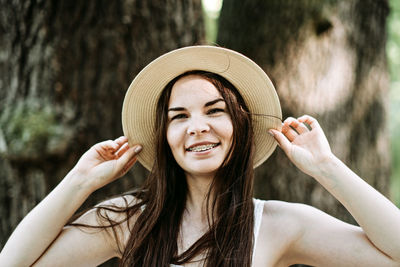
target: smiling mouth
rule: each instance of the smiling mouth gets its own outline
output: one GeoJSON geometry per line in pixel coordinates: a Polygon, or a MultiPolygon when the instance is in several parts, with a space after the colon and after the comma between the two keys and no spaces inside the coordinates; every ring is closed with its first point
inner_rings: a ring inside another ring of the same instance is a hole
{"type": "Polygon", "coordinates": [[[215,143],[217,144],[211,144],[203,145],[187,148],[186,150],[190,152],[201,152],[209,150],[219,145],[219,143],[215,143]]]}

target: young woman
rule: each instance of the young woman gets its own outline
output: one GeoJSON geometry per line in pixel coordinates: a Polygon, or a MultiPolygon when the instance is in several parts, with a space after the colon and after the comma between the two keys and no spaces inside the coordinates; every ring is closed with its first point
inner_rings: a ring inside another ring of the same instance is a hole
{"type": "Polygon", "coordinates": [[[175,50],[153,61],[133,81],[125,98],[122,117],[125,137],[96,144],[82,156],[76,165],[57,187],[23,219],[9,239],[0,255],[0,266],[95,266],[113,257],[120,257],[122,266],[286,266],[298,263],[319,266],[400,266],[400,211],[391,202],[361,179],[333,155],[323,131],[315,119],[307,115],[299,118],[287,118],[282,125],[279,102],[274,89],[266,74],[251,60],[233,51],[216,47],[198,46],[175,50]],[[253,199],[253,168],[265,161],[274,149],[277,142],[295,165],[315,179],[338,199],[356,219],[360,227],[347,224],[307,205],[253,199]],[[91,193],[125,174],[138,159],[151,173],[142,188],[100,204],[68,224],[71,217],[91,193]]]}

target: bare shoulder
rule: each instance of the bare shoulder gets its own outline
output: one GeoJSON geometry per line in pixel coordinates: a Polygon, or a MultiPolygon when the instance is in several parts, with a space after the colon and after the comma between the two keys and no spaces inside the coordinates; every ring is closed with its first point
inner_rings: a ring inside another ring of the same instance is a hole
{"type": "Polygon", "coordinates": [[[359,228],[341,221],[312,206],[299,203],[293,203],[282,201],[271,200],[269,201],[264,201],[262,226],[281,236],[284,236],[288,239],[285,241],[293,243],[304,235],[306,231],[315,229],[315,225],[319,225],[319,227],[324,228],[321,223],[326,226],[331,226],[331,224],[338,224],[344,228],[348,228],[354,230],[359,230],[359,228]]]}
{"type": "Polygon", "coordinates": [[[285,202],[285,201],[270,200],[268,201],[264,201],[263,216],[261,226],[265,230],[272,233],[269,234],[280,236],[282,241],[282,237],[286,237],[285,241],[287,242],[291,241],[300,235],[301,235],[302,228],[299,224],[299,219],[304,212],[311,212],[310,210],[315,209],[311,207],[303,204],[285,202]]]}
{"type": "Polygon", "coordinates": [[[89,210],[77,219],[73,223],[85,224],[97,226],[108,226],[109,221],[113,221],[117,222],[126,220],[127,217],[126,210],[127,209],[138,203],[138,200],[134,197],[130,195],[123,195],[103,201],[98,204],[93,208],[89,210]]]}
{"type": "Polygon", "coordinates": [[[138,199],[131,195],[120,195],[122,196],[115,197],[101,202],[94,207],[97,208],[104,209],[110,216],[114,216],[119,217],[119,211],[124,211],[130,207],[134,206],[135,204],[140,203],[138,199]]]}
{"type": "Polygon", "coordinates": [[[305,221],[307,217],[313,217],[313,213],[319,213],[320,211],[310,206],[304,204],[284,202],[285,201],[268,200],[270,201],[263,201],[263,212],[259,235],[257,242],[257,251],[260,256],[257,255],[256,259],[261,265],[274,266],[290,266],[296,259],[296,255],[293,254],[293,248],[296,242],[302,238],[307,229],[305,221]]]}
{"type": "Polygon", "coordinates": [[[299,205],[282,201],[263,201],[263,211],[261,223],[256,245],[256,253],[255,258],[256,266],[290,266],[290,257],[288,257],[288,252],[295,241],[297,239],[301,236],[301,228],[296,221],[296,210],[299,205]]]}
{"type": "Polygon", "coordinates": [[[299,215],[305,212],[311,212],[311,210],[315,208],[303,204],[295,203],[291,203],[283,201],[271,200],[267,200],[269,201],[264,201],[262,225],[273,225],[280,226],[284,228],[294,226],[299,224],[296,221],[299,215]]]}
{"type": "Polygon", "coordinates": [[[319,217],[323,216],[330,216],[318,209],[309,205],[298,203],[293,203],[282,201],[272,200],[264,201],[263,221],[268,224],[277,224],[282,225],[286,227],[292,227],[299,226],[299,223],[307,221],[309,219],[315,218],[315,216],[319,217]]]}
{"type": "Polygon", "coordinates": [[[116,252],[120,256],[130,236],[131,230],[136,221],[140,211],[128,216],[127,210],[139,202],[140,201],[131,195],[123,195],[103,201],[101,202],[78,218],[74,223],[94,226],[104,228],[85,228],[84,231],[89,232],[101,232],[107,242],[116,252]]]}

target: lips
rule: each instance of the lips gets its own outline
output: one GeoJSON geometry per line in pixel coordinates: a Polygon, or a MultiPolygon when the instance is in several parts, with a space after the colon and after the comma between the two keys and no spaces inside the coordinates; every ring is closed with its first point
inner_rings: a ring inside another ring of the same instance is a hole
{"type": "Polygon", "coordinates": [[[219,145],[219,143],[209,143],[205,144],[198,144],[193,145],[186,149],[186,151],[191,152],[201,152],[209,150],[219,145]]]}

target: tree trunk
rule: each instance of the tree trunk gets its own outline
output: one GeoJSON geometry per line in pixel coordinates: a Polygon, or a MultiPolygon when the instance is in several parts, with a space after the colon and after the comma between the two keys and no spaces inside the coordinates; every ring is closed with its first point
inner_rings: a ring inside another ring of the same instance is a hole
{"type": "MultiPolygon", "coordinates": [[[[292,0],[288,1],[274,0],[267,1],[261,0],[226,0],[223,5],[220,18],[217,43],[241,52],[254,60],[267,72],[274,83],[281,101],[284,117],[308,114],[317,118],[325,131],[334,153],[364,179],[384,194],[388,193],[390,165],[388,135],[386,122],[387,108],[388,75],[385,52],[386,32],[386,20],[389,9],[387,0],[334,0],[328,1],[308,0],[292,0]]],[[[256,171],[256,197],[274,199],[311,204],[343,220],[354,222],[348,212],[324,189],[312,179],[303,174],[290,163],[281,150],[277,149],[271,158],[256,171]]]]}
{"type": "MultiPolygon", "coordinates": [[[[112,1],[12,1],[0,0],[0,95],[0,154],[0,250],[17,224],[67,173],[85,150],[100,140],[113,139],[122,135],[120,113],[125,92],[134,76],[150,61],[165,52],[179,47],[204,42],[204,36],[201,1],[154,0],[150,1],[132,1],[128,0],[112,1]]],[[[133,171],[124,178],[97,192],[87,201],[86,206],[91,205],[106,197],[123,192],[140,182],[145,174],[144,167],[136,166],[133,171]]]]}

